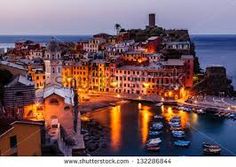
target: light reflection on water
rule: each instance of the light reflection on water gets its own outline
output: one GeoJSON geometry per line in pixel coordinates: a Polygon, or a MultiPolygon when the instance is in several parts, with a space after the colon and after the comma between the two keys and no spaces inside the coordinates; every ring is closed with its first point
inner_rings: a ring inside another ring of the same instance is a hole
{"type": "Polygon", "coordinates": [[[172,108],[174,107],[168,106],[162,106],[161,109],[161,113],[162,115],[165,119],[166,120],[169,122],[171,119],[172,118],[175,116],[176,116],[180,117],[181,121],[181,124],[182,128],[187,128],[187,127],[189,124],[189,115],[188,113],[183,111],[184,110],[179,110],[172,108]]]}
{"type": "MultiPolygon", "coordinates": [[[[141,134],[142,144],[145,144],[148,138],[149,128],[149,123],[151,120],[154,114],[151,111],[151,107],[147,106],[144,106],[140,107],[139,108],[139,127],[141,130],[141,134]]],[[[140,103],[139,103],[139,106],[142,104],[140,103]]]]}
{"type": "MultiPolygon", "coordinates": [[[[213,120],[204,116],[200,116],[194,113],[190,113],[179,110],[174,107],[167,106],[163,106],[160,108],[154,106],[154,105],[143,103],[130,102],[130,103],[123,104],[108,108],[103,109],[93,112],[87,113],[86,115],[89,119],[93,119],[100,123],[100,124],[108,129],[107,142],[107,147],[97,152],[97,155],[156,155],[145,151],[144,146],[149,136],[149,130],[150,124],[153,120],[154,115],[162,115],[164,118],[163,124],[167,125],[168,121],[174,116],[179,116],[181,120],[181,124],[183,128],[187,128],[190,123],[191,127],[186,129],[188,129],[186,139],[191,141],[191,146],[187,149],[182,149],[176,148],[173,144],[173,139],[170,132],[167,127],[167,126],[164,127],[162,135],[160,136],[162,140],[160,155],[202,155],[202,142],[209,141],[206,137],[201,135],[198,131],[207,135],[221,142],[230,140],[227,144],[231,146],[236,149],[234,142],[236,140],[236,136],[232,136],[233,131],[236,130],[232,125],[231,127],[232,121],[225,121],[213,120]]],[[[229,153],[224,152],[225,155],[229,155],[229,153]]]]}
{"type": "Polygon", "coordinates": [[[121,141],[121,124],[122,126],[121,117],[121,106],[115,106],[117,107],[112,107],[110,114],[111,116],[111,120],[113,121],[110,121],[111,132],[110,134],[111,142],[111,146],[114,151],[117,151],[119,148],[121,141]]]}

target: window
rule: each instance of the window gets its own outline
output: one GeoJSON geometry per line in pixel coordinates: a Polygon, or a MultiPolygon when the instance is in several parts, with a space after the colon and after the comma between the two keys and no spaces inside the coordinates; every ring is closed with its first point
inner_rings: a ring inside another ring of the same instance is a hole
{"type": "Polygon", "coordinates": [[[55,105],[59,105],[59,101],[56,99],[54,98],[50,100],[50,104],[55,105]]]}
{"type": "Polygon", "coordinates": [[[70,106],[65,106],[64,109],[66,111],[70,110],[70,106]]]}
{"type": "Polygon", "coordinates": [[[14,95],[19,96],[23,96],[23,92],[16,92],[16,94],[14,95]]]}
{"type": "Polygon", "coordinates": [[[16,136],[12,136],[11,138],[10,136],[10,148],[16,148],[17,146],[17,137],[16,136]]]}

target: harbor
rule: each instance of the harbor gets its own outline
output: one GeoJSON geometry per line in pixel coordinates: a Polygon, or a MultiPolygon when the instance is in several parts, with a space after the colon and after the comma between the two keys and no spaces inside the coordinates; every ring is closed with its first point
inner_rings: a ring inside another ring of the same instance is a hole
{"type": "Polygon", "coordinates": [[[192,111],[184,111],[173,106],[159,105],[159,106],[152,103],[128,101],[130,102],[118,104],[117,105],[84,114],[83,116],[100,124],[107,132],[104,137],[106,141],[106,146],[100,148],[90,155],[161,155],[165,156],[169,155],[176,156],[180,155],[183,156],[199,156],[206,155],[206,151],[216,151],[220,149],[220,155],[230,156],[235,155],[236,146],[235,141],[235,136],[230,135],[236,131],[235,122],[233,119],[213,117],[206,114],[198,114],[192,111]],[[203,147],[205,142],[211,146],[217,145],[219,148],[215,149],[203,147]]]}

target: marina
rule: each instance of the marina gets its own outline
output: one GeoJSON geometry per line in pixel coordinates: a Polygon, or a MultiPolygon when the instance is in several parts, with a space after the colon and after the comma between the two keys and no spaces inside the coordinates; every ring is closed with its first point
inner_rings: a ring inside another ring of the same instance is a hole
{"type": "Polygon", "coordinates": [[[231,119],[219,119],[216,117],[212,117],[206,114],[198,114],[194,112],[188,112],[177,109],[173,106],[168,106],[164,105],[160,108],[151,103],[127,102],[116,106],[85,114],[86,117],[96,121],[109,131],[107,138],[107,144],[106,148],[98,150],[94,155],[172,155],[186,155],[191,156],[214,155],[235,155],[236,145],[234,141],[236,140],[235,136],[230,135],[236,131],[235,122],[231,119]],[[213,147],[216,142],[219,147],[213,147]],[[156,126],[156,130],[152,128],[156,126]],[[132,140],[129,136],[133,136],[132,140]],[[207,145],[204,143],[210,143],[207,145]]]}

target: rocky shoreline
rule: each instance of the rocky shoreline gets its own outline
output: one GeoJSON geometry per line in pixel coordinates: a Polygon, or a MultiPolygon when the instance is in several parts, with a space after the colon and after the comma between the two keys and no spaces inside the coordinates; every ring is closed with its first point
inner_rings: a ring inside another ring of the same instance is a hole
{"type": "Polygon", "coordinates": [[[105,149],[107,147],[107,143],[108,139],[107,136],[109,136],[109,130],[105,127],[104,127],[97,122],[93,120],[88,120],[90,121],[82,121],[82,132],[84,136],[84,139],[86,150],[87,155],[90,155],[97,154],[95,153],[101,149],[105,149]]]}

